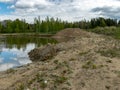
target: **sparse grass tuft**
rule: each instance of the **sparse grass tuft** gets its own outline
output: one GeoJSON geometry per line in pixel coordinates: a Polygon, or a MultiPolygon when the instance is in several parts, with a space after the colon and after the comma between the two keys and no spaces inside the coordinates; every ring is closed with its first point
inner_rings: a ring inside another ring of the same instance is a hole
{"type": "Polygon", "coordinates": [[[79,55],[81,56],[86,54],[90,51],[86,52],[80,52],[79,55]]]}
{"type": "Polygon", "coordinates": [[[57,64],[58,64],[58,60],[55,60],[54,63],[57,64]]]}
{"type": "Polygon", "coordinates": [[[25,90],[25,86],[22,82],[17,89],[18,90],[25,90]]]}
{"type": "Polygon", "coordinates": [[[71,58],[70,61],[75,61],[77,59],[71,58]]]}
{"type": "Polygon", "coordinates": [[[100,53],[102,56],[114,58],[115,57],[120,57],[120,51],[115,49],[114,47],[113,49],[105,50],[101,50],[97,52],[100,53]]]}
{"type": "Polygon", "coordinates": [[[82,68],[87,69],[96,69],[98,67],[91,61],[89,61],[85,63],[82,67],[82,68]]]}
{"type": "Polygon", "coordinates": [[[44,73],[40,74],[39,73],[36,75],[36,79],[38,83],[39,83],[41,88],[46,88],[47,86],[46,79],[45,78],[45,74],[44,73]]]}
{"type": "Polygon", "coordinates": [[[65,82],[66,82],[67,78],[63,76],[56,76],[55,83],[60,84],[61,84],[65,82]]]}
{"type": "Polygon", "coordinates": [[[63,62],[55,62],[57,61],[53,62],[57,64],[57,67],[56,65],[55,70],[60,68],[65,67],[70,68],[69,65],[69,63],[65,61],[63,62]]]}
{"type": "Polygon", "coordinates": [[[12,69],[8,69],[6,72],[9,74],[10,73],[15,73],[15,70],[11,68],[12,69]]]}
{"type": "Polygon", "coordinates": [[[107,60],[106,62],[108,63],[112,63],[112,60],[107,60]]]}

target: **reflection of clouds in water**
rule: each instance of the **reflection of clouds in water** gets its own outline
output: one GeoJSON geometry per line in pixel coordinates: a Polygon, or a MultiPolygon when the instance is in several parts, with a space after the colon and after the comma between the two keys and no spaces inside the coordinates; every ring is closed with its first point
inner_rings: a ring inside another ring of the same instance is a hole
{"type": "Polygon", "coordinates": [[[31,42],[31,44],[27,44],[26,51],[24,52],[28,52],[36,47],[34,43],[33,45],[31,42]]]}
{"type": "Polygon", "coordinates": [[[6,64],[1,64],[0,67],[0,71],[4,71],[10,68],[12,68],[16,66],[15,64],[11,63],[4,63],[6,64]]]}
{"type": "Polygon", "coordinates": [[[17,61],[17,58],[15,57],[10,57],[11,60],[17,61]]]}
{"type": "Polygon", "coordinates": [[[7,48],[3,48],[2,51],[2,53],[9,53],[10,55],[9,59],[13,61],[11,62],[11,64],[8,59],[8,61],[9,63],[5,62],[4,62],[4,58],[7,56],[0,57],[0,64],[2,61],[3,64],[0,65],[0,71],[3,71],[10,68],[22,65],[24,65],[32,62],[29,60],[28,53],[29,51],[35,48],[35,44],[27,44],[25,49],[22,48],[18,49],[15,47],[11,49],[7,48]],[[13,62],[18,62],[16,63],[12,63],[13,62]]]}
{"type": "Polygon", "coordinates": [[[20,65],[24,65],[30,63],[31,63],[31,61],[27,59],[18,59],[18,61],[20,65]]]}
{"type": "Polygon", "coordinates": [[[2,63],[4,59],[5,58],[0,57],[0,63],[2,63]]]}
{"type": "Polygon", "coordinates": [[[34,44],[30,43],[32,44],[27,44],[26,47],[26,49],[21,48],[19,49],[18,49],[15,47],[11,49],[7,48],[2,48],[2,53],[4,51],[16,53],[17,52],[21,52],[19,51],[23,52],[27,52],[27,53],[31,50],[35,48],[35,44],[34,44]]]}

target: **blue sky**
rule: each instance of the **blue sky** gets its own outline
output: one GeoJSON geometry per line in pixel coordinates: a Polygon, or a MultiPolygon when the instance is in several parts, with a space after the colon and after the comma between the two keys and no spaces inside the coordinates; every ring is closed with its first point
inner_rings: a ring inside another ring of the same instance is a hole
{"type": "Polygon", "coordinates": [[[12,4],[6,3],[0,3],[0,15],[4,15],[7,14],[5,15],[9,14],[7,15],[11,14],[12,11],[13,13],[13,9],[7,8],[12,4]]]}
{"type": "Polygon", "coordinates": [[[76,21],[85,19],[90,20],[91,18],[100,17],[111,18],[120,19],[120,0],[0,0],[0,20],[11,19],[13,20],[17,18],[21,19],[25,18],[28,22],[33,22],[34,17],[41,16],[42,20],[43,19],[47,16],[52,17],[57,17],[63,19],[61,20],[76,21]]]}

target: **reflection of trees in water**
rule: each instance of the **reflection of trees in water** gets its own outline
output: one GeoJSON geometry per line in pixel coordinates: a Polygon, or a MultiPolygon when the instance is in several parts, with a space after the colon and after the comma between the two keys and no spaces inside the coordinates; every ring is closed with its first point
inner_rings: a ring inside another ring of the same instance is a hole
{"type": "Polygon", "coordinates": [[[35,37],[29,36],[16,36],[18,37],[14,36],[8,36],[10,37],[6,37],[6,41],[7,45],[6,46],[7,48],[11,48],[15,47],[19,49],[22,48],[24,48],[25,49],[27,44],[30,43],[35,43],[37,47],[43,45],[47,44],[48,43],[57,43],[57,41],[53,39],[47,38],[41,38],[37,37],[33,36],[35,37]]]}
{"type": "Polygon", "coordinates": [[[3,36],[3,38],[0,38],[0,51],[2,51],[2,48],[6,47],[6,40],[3,36]]]}

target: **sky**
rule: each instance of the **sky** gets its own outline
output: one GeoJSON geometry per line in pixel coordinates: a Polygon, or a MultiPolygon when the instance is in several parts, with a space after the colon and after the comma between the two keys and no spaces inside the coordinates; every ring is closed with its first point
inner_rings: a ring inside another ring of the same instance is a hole
{"type": "Polygon", "coordinates": [[[84,20],[82,19],[90,20],[91,18],[102,17],[108,18],[119,19],[120,21],[120,0],[0,0],[0,20],[11,19],[11,20],[15,20],[16,18],[23,19],[25,18],[27,22],[33,22],[35,17],[40,16],[42,20],[43,19],[48,16],[51,17],[57,18],[57,17],[63,20],[71,21],[75,21],[84,20]]]}

